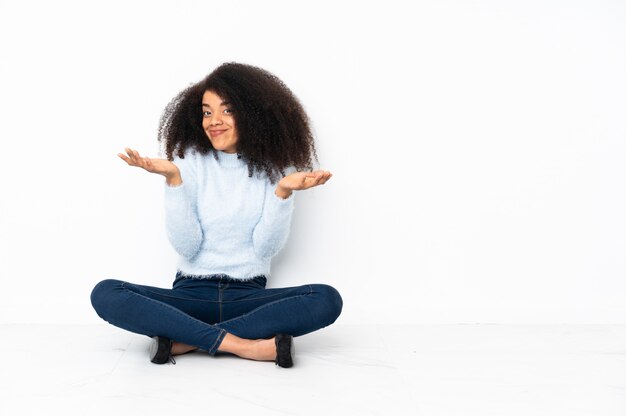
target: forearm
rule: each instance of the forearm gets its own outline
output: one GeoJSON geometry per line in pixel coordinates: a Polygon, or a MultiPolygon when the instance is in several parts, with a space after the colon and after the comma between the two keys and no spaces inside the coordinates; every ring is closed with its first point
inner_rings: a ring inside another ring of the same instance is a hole
{"type": "Polygon", "coordinates": [[[286,199],[281,199],[278,194],[271,196],[270,200],[266,202],[262,217],[256,226],[253,233],[253,244],[256,255],[261,258],[266,258],[271,257],[278,253],[285,243],[288,237],[294,205],[293,196],[286,199]]]}
{"type": "Polygon", "coordinates": [[[189,258],[193,257],[199,250],[203,238],[203,234],[201,226],[195,206],[185,193],[182,183],[178,186],[174,187],[167,186],[165,200],[165,219],[167,235],[170,242],[176,251],[184,257],[189,258]]]}

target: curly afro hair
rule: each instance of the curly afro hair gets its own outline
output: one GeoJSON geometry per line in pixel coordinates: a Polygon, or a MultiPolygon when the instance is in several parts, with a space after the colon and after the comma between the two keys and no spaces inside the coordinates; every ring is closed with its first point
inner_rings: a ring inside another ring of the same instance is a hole
{"type": "Polygon", "coordinates": [[[258,67],[232,62],[222,64],[201,81],[188,87],[179,93],[166,107],[161,117],[158,132],[158,140],[164,148],[167,159],[172,161],[174,154],[183,159],[186,150],[191,148],[202,154],[213,153],[216,158],[217,154],[202,127],[202,98],[205,91],[211,91],[230,103],[238,134],[237,147],[237,155],[246,161],[248,168],[248,176],[252,177],[253,173],[265,173],[272,183],[285,176],[285,168],[294,167],[298,171],[313,170],[312,159],[318,160],[308,117],[299,101],[286,85],[274,75],[258,67]]]}

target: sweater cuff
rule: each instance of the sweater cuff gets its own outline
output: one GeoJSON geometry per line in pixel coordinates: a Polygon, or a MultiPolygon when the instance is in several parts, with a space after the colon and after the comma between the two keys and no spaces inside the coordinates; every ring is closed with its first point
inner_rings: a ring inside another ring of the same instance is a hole
{"type": "Polygon", "coordinates": [[[187,196],[185,187],[184,183],[176,186],[172,186],[165,184],[164,194],[165,198],[164,197],[165,206],[171,209],[173,208],[178,209],[182,206],[186,205],[187,201],[187,196]]]}
{"type": "Polygon", "coordinates": [[[176,185],[170,185],[166,182],[164,182],[166,189],[173,189],[182,188],[184,186],[185,182],[181,182],[180,184],[176,185]]]}
{"type": "Polygon", "coordinates": [[[281,213],[287,214],[293,210],[294,204],[294,197],[295,191],[289,197],[285,199],[281,198],[272,191],[272,196],[269,201],[267,208],[272,213],[281,213]]]}

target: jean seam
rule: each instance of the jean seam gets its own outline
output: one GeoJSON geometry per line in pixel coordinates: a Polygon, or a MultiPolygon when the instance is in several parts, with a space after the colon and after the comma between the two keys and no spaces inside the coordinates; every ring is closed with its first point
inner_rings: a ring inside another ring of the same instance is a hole
{"type": "MultiPolygon", "coordinates": [[[[289,297],[285,297],[266,304],[264,304],[254,309],[254,310],[239,316],[230,319],[225,321],[220,322],[215,326],[219,328],[219,325],[226,324],[237,319],[243,318],[248,316],[259,311],[260,310],[273,305],[277,303],[298,298],[304,297],[309,295],[313,292],[311,291],[308,293],[296,295],[289,297]]],[[[308,309],[306,310],[310,313],[308,309]]]]}
{"type": "Polygon", "coordinates": [[[219,313],[218,318],[218,322],[221,322],[222,318],[222,299],[223,291],[221,287],[221,282],[218,286],[218,309],[219,313]]]}
{"type": "MultiPolygon", "coordinates": [[[[233,300],[223,300],[220,302],[225,303],[232,303],[245,301],[258,300],[269,298],[277,296],[283,296],[285,292],[281,292],[283,293],[279,293],[271,295],[256,297],[252,297],[243,299],[233,300]]],[[[300,295],[308,295],[312,293],[312,289],[310,289],[309,293],[305,293],[300,295]]],[[[296,291],[299,287],[293,289],[293,291],[296,291]]],[[[299,295],[295,295],[293,296],[297,296],[299,295]]],[[[262,289],[265,290],[267,289],[262,289]]]]}
{"type": "Polygon", "coordinates": [[[216,340],[211,347],[207,352],[211,355],[215,355],[216,352],[227,333],[227,331],[221,328],[215,328],[220,330],[220,332],[216,340]]]}
{"type": "MultiPolygon", "coordinates": [[[[142,290],[144,290],[148,293],[167,298],[188,301],[197,301],[208,302],[217,303],[217,301],[200,299],[194,298],[190,298],[175,296],[173,296],[156,292],[146,288],[142,288],[142,290]]],[[[124,282],[125,285],[128,282],[124,282]]]]}
{"type": "MultiPolygon", "coordinates": [[[[304,309],[306,309],[310,316],[312,316],[314,315],[311,311],[305,301],[303,304],[304,309]]],[[[309,287],[309,295],[313,294],[313,289],[312,285],[308,285],[309,287]]]]}

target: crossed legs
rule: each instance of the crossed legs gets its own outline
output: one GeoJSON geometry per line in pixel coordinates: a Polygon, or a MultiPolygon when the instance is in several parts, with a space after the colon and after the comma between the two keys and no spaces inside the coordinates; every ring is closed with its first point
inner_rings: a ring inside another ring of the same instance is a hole
{"type": "Polygon", "coordinates": [[[303,335],[329,325],[335,321],[341,312],[343,302],[338,292],[330,286],[316,284],[289,288],[267,289],[250,284],[233,282],[224,283],[185,279],[189,282],[169,290],[109,279],[97,284],[91,294],[92,305],[100,317],[114,325],[133,332],[150,336],[160,335],[175,340],[172,350],[173,355],[182,354],[200,348],[212,355],[219,351],[231,353],[241,357],[256,360],[274,360],[276,352],[273,336],[279,333],[286,333],[295,336],[303,335]]]}

